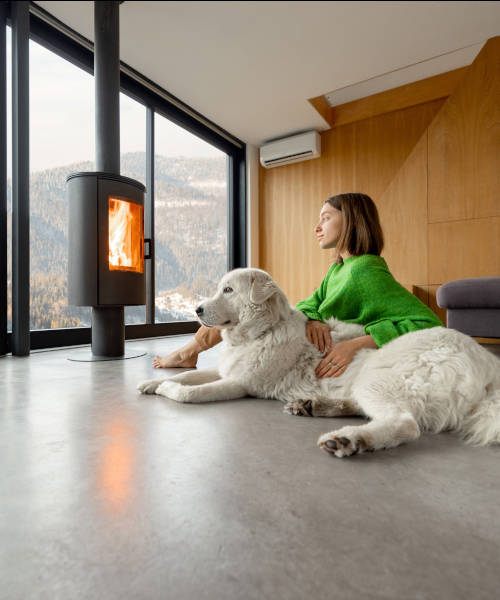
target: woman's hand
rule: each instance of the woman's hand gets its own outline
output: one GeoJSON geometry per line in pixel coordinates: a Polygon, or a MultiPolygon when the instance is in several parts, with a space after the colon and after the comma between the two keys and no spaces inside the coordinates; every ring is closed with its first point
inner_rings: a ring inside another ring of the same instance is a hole
{"type": "Polygon", "coordinates": [[[330,328],[327,324],[320,321],[311,320],[306,323],[306,336],[309,342],[317,347],[319,351],[323,353],[326,349],[328,350],[331,346],[330,328]]]}
{"type": "Polygon", "coordinates": [[[318,378],[337,377],[343,374],[359,349],[364,348],[378,348],[372,336],[368,335],[357,338],[342,341],[332,346],[328,353],[322,360],[315,371],[318,378]]]}

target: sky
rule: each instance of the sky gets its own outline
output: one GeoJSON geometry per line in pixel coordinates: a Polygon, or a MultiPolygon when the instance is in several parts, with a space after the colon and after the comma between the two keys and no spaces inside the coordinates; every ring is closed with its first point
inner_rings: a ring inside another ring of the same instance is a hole
{"type": "MultiPolygon", "coordinates": [[[[94,160],[95,153],[94,132],[94,92],[93,77],[77,67],[30,40],[30,172],[82,161],[94,160]]],[[[155,115],[156,129],[155,135],[156,153],[164,156],[205,157],[222,157],[224,153],[164,118],[155,115]]],[[[120,98],[120,153],[145,151],[146,141],[146,110],[144,106],[121,93],[120,98]]],[[[11,157],[11,97],[10,93],[11,61],[10,27],[7,36],[8,116],[8,167],[10,173],[11,157]]]]}

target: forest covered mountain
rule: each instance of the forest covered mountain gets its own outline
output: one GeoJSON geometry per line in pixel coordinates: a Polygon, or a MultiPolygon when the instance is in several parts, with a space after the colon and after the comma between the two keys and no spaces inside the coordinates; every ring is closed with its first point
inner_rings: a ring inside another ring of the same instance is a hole
{"type": "MultiPolygon", "coordinates": [[[[226,186],[226,158],[171,158],[155,156],[155,241],[156,321],[193,320],[194,308],[201,299],[212,294],[220,277],[226,272],[227,193],[226,186]]],[[[66,196],[66,178],[69,173],[94,170],[94,164],[86,162],[35,172],[30,177],[30,299],[31,330],[89,325],[90,312],[89,308],[68,306],[67,292],[68,244],[68,208],[66,196]]],[[[129,153],[121,156],[121,174],[145,182],[145,153],[129,153]]],[[[144,323],[145,307],[127,307],[126,323],[144,323]]],[[[11,207],[9,202],[9,225],[11,207]]]]}

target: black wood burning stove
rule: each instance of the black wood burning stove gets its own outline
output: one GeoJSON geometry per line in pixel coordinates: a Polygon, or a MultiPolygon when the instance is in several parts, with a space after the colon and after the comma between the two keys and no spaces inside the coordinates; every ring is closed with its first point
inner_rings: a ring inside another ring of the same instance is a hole
{"type": "Polygon", "coordinates": [[[110,360],[143,355],[145,352],[124,352],[125,331],[124,318],[124,305],[145,305],[146,298],[144,240],[144,186],[139,182],[120,175],[119,102],[119,1],[95,1],[94,6],[95,36],[94,63],[96,110],[96,172],[70,174],[66,181],[69,206],[69,304],[92,307],[92,355],[76,356],[72,360],[110,360]]]}
{"type": "Polygon", "coordinates": [[[144,185],[127,178],[106,173],[81,172],[71,174],[66,181],[69,205],[69,304],[79,306],[91,306],[142,305],[146,303],[144,259],[144,185]]]}
{"type": "Polygon", "coordinates": [[[67,191],[69,206],[69,252],[68,295],[71,306],[92,306],[92,353],[96,358],[124,358],[124,322],[123,305],[144,305],[146,301],[146,290],[144,260],[149,257],[144,254],[144,186],[135,180],[105,172],[81,172],[70,174],[67,180],[67,191]]]}

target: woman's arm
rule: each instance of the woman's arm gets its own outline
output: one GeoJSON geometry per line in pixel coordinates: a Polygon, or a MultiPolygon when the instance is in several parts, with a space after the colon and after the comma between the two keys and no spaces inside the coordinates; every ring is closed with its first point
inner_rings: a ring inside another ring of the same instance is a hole
{"type": "Polygon", "coordinates": [[[319,286],[310,297],[297,303],[296,308],[305,314],[310,320],[323,321],[323,316],[317,311],[325,299],[326,291],[333,266],[331,267],[319,286]]]}
{"type": "Polygon", "coordinates": [[[364,348],[377,349],[378,347],[374,339],[371,335],[365,335],[351,340],[349,341],[355,342],[358,347],[358,349],[364,348]]]}
{"type": "Polygon", "coordinates": [[[318,366],[316,370],[316,374],[318,378],[333,377],[337,377],[343,374],[351,362],[358,351],[363,348],[369,348],[376,349],[378,347],[374,339],[371,335],[367,335],[336,343],[331,349],[318,366]]]}

